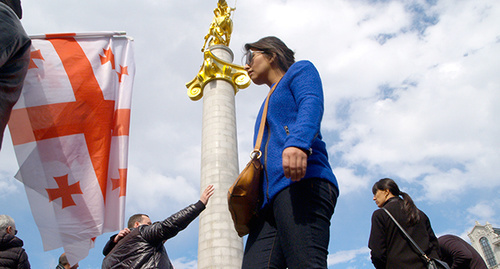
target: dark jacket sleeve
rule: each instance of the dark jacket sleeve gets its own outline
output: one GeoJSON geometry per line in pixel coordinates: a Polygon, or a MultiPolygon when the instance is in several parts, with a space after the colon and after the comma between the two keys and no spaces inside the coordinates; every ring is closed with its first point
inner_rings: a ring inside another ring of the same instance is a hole
{"type": "Polygon", "coordinates": [[[162,221],[156,222],[149,226],[145,225],[139,227],[142,237],[147,241],[154,245],[158,245],[171,238],[178,234],[179,232],[187,227],[205,208],[205,206],[200,200],[198,202],[187,207],[172,215],[166,219],[162,221]]]}
{"type": "Polygon", "coordinates": [[[22,252],[18,265],[18,269],[30,269],[31,267],[28,258],[28,256],[24,249],[23,248],[22,252]]]}
{"type": "Polygon", "coordinates": [[[385,221],[382,214],[381,215],[382,210],[376,210],[372,216],[372,223],[370,235],[369,240],[369,247],[371,250],[371,257],[373,265],[377,268],[385,268],[387,259],[387,251],[386,232],[385,221]]]}
{"type": "Polygon", "coordinates": [[[114,247],[117,243],[114,242],[114,238],[118,235],[116,234],[110,237],[110,238],[103,249],[103,255],[106,256],[114,247]]]}
{"type": "Polygon", "coordinates": [[[20,0],[0,0],[0,2],[4,3],[5,4],[11,8],[16,14],[19,19],[23,18],[22,17],[22,9],[20,0]]]}

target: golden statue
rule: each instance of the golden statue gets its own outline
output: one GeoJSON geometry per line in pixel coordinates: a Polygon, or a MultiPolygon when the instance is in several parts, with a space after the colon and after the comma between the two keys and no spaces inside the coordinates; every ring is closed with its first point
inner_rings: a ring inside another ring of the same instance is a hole
{"type": "Polygon", "coordinates": [[[186,84],[188,90],[187,94],[191,100],[196,101],[201,99],[203,95],[203,90],[206,84],[213,80],[220,79],[225,80],[233,86],[235,95],[239,89],[244,89],[250,85],[250,79],[244,67],[226,62],[212,54],[210,46],[216,45],[229,46],[230,38],[232,31],[232,26],[231,13],[236,8],[229,8],[225,0],[219,0],[217,8],[213,11],[215,16],[210,26],[209,32],[205,37],[205,42],[202,49],[204,56],[204,61],[196,77],[186,84]]]}
{"type": "Polygon", "coordinates": [[[219,44],[229,46],[229,44],[233,26],[233,23],[231,19],[231,12],[236,9],[228,6],[226,0],[219,0],[217,8],[213,11],[215,16],[210,26],[208,34],[205,37],[205,42],[201,50],[203,52],[206,46],[210,46],[219,44]]]}

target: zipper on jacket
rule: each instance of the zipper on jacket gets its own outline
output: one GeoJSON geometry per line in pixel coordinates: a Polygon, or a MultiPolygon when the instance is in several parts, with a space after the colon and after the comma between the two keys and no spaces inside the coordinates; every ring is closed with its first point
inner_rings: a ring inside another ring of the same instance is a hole
{"type": "MultiPolygon", "coordinates": [[[[313,149],[311,148],[313,147],[309,148],[308,156],[311,156],[313,153],[313,149]]],[[[318,136],[319,136],[319,132],[317,132],[314,137],[312,141],[312,143],[314,143],[314,139],[315,141],[318,136]]]]}
{"type": "MultiPolygon", "coordinates": [[[[311,156],[313,152],[312,146],[311,148],[309,148],[307,152],[306,152],[308,156],[311,156]]],[[[285,125],[284,128],[287,135],[287,136],[290,135],[289,129],[287,125],[285,125]]],[[[314,140],[318,137],[319,133],[320,132],[316,133],[316,134],[313,139],[312,142],[314,142],[314,140]]]]}

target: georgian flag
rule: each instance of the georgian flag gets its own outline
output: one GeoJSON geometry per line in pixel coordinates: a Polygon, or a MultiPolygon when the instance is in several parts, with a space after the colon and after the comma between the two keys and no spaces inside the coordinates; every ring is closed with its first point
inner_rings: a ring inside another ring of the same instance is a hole
{"type": "Polygon", "coordinates": [[[50,34],[32,37],[31,58],[21,97],[13,109],[9,125],[16,155],[20,168],[15,178],[24,183],[33,215],[41,235],[45,251],[63,247],[71,264],[75,264],[87,256],[95,238],[103,233],[120,230],[124,219],[127,172],[128,146],[131,97],[135,69],[132,45],[133,40],[118,31],[79,34],[50,34]]]}

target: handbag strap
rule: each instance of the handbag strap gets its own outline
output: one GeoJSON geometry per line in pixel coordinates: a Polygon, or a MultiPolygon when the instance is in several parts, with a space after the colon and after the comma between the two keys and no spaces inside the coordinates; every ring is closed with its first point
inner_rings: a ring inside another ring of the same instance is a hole
{"type": "Polygon", "coordinates": [[[420,253],[427,263],[428,261],[429,263],[430,259],[422,250],[410,236],[399,223],[386,208],[382,207],[382,208],[390,217],[399,228],[404,234],[406,237],[420,253]]]}
{"type": "Polygon", "coordinates": [[[260,150],[261,145],[262,141],[265,124],[266,123],[267,113],[269,101],[271,95],[274,91],[281,79],[281,77],[274,85],[269,92],[266,99],[261,119],[259,130],[256,141],[254,149],[251,154],[251,158],[257,157],[257,159],[260,158],[261,154],[262,154],[260,150]]]}

